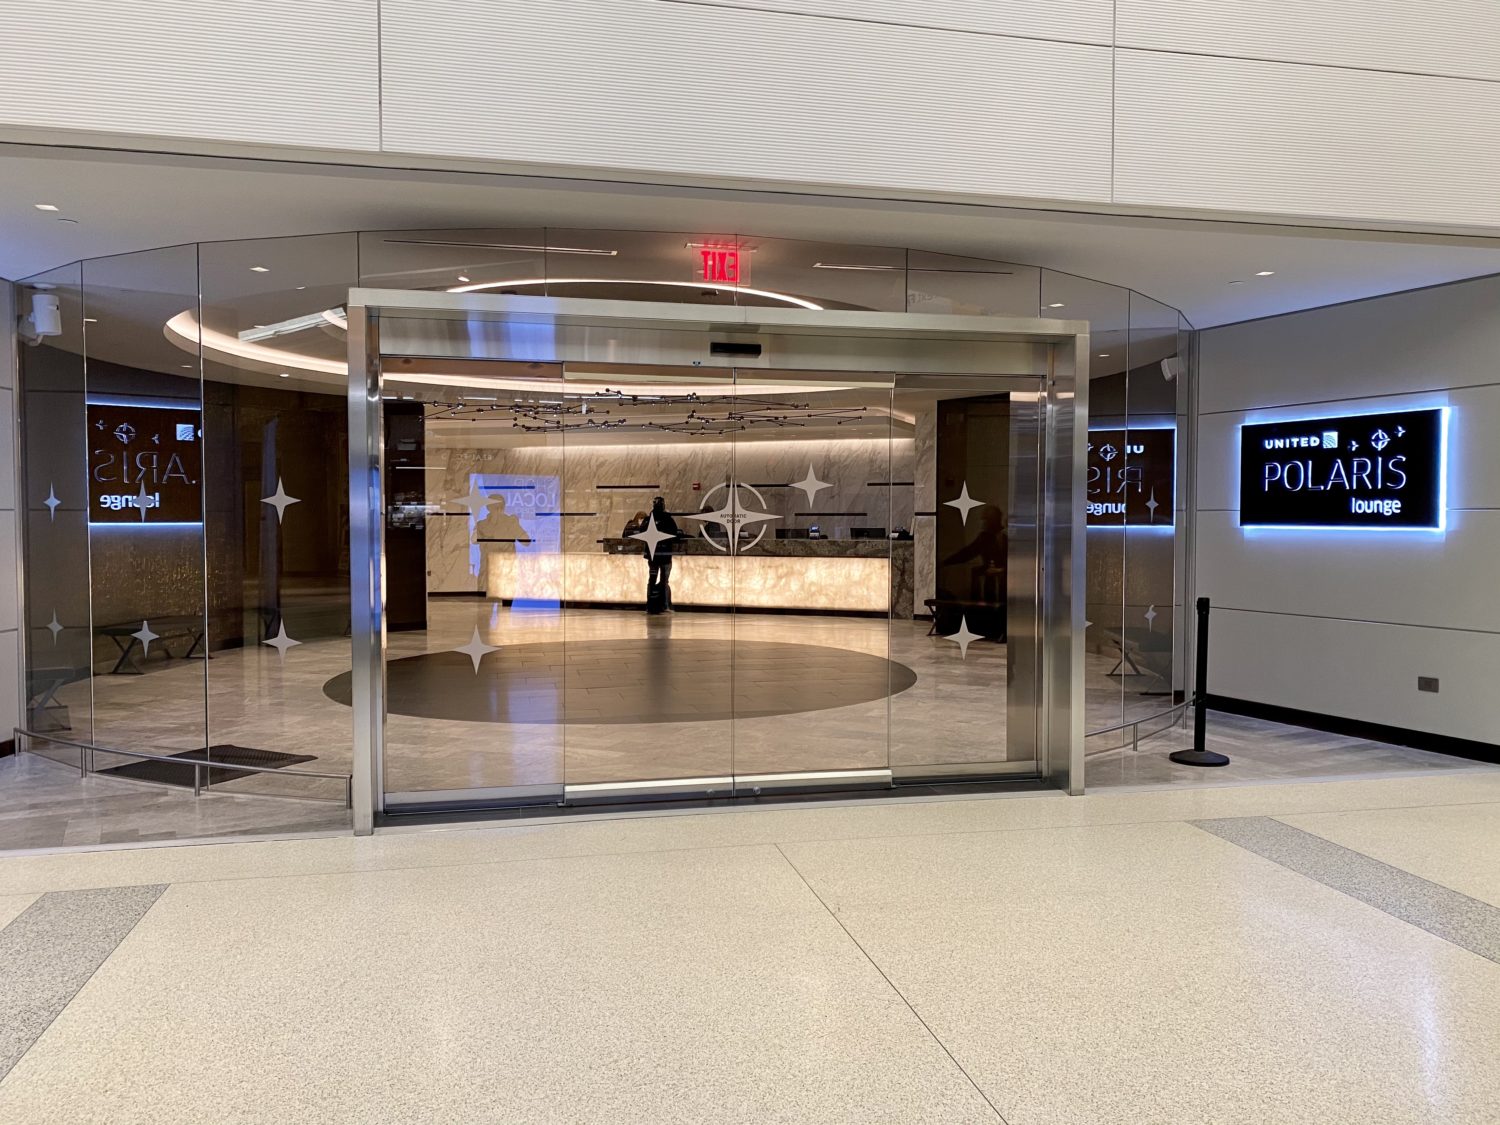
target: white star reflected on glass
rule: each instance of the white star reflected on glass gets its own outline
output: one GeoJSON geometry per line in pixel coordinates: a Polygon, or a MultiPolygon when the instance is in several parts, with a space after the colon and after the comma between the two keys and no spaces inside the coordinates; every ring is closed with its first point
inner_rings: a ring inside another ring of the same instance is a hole
{"type": "Polygon", "coordinates": [[[816,477],[814,468],[810,463],[807,475],[803,480],[794,483],[789,486],[802,490],[806,495],[808,505],[813,504],[816,494],[823,489],[831,487],[831,483],[821,481],[816,477]]]}
{"type": "Polygon", "coordinates": [[[284,620],[279,623],[278,632],[275,637],[269,638],[261,643],[276,648],[281,662],[283,663],[288,649],[303,643],[289,637],[286,632],[284,620]]]}
{"type": "Polygon", "coordinates": [[[466,496],[449,500],[448,504],[468,508],[471,520],[475,523],[481,522],[488,516],[490,505],[490,499],[477,484],[472,484],[469,492],[466,496]]]}
{"type": "Polygon", "coordinates": [[[141,522],[145,522],[147,517],[147,512],[152,498],[152,494],[148,492],[143,481],[140,490],[135,499],[140,516],[141,522]]]}
{"type": "Polygon", "coordinates": [[[477,676],[481,659],[489,653],[498,650],[499,646],[484,644],[476,625],[473,632],[471,639],[467,645],[455,649],[454,651],[463,653],[471,658],[474,672],[477,676]]]}
{"type": "Polygon", "coordinates": [[[49,492],[44,504],[48,507],[51,520],[55,523],[55,513],[57,508],[61,503],[60,499],[55,496],[55,487],[49,482],[49,492]]]}
{"type": "Polygon", "coordinates": [[[271,496],[262,498],[261,503],[270,505],[276,509],[278,524],[282,523],[284,517],[285,509],[290,505],[301,502],[299,498],[292,497],[286,493],[281,477],[278,476],[277,486],[276,490],[271,496]]]}
{"type": "Polygon", "coordinates": [[[130,635],[141,643],[143,656],[149,655],[149,644],[154,640],[159,639],[159,635],[150,630],[148,621],[143,620],[142,629],[130,635]]]}
{"type": "Polygon", "coordinates": [[[973,641],[981,639],[981,635],[973,633],[967,628],[966,616],[961,616],[960,629],[954,633],[947,635],[944,639],[951,641],[959,645],[962,659],[966,660],[968,647],[973,641]]]}
{"type": "Polygon", "coordinates": [[[1148,625],[1148,629],[1154,627],[1154,621],[1158,616],[1154,604],[1149,606],[1147,610],[1143,615],[1148,625]]]}
{"type": "Polygon", "coordinates": [[[57,616],[55,609],[54,609],[50,620],[45,627],[51,632],[53,645],[56,645],[58,636],[64,627],[59,622],[57,616]]]}
{"type": "Polygon", "coordinates": [[[962,522],[966,526],[968,516],[973,509],[984,506],[985,502],[972,499],[967,491],[967,482],[963,483],[960,495],[956,500],[943,502],[947,506],[951,506],[958,510],[962,518],[962,522]]]}
{"type": "Polygon", "coordinates": [[[673,535],[662,532],[655,526],[654,513],[649,518],[645,531],[631,534],[627,537],[644,542],[647,547],[648,557],[654,560],[654,551],[661,542],[673,539],[673,535]]]}

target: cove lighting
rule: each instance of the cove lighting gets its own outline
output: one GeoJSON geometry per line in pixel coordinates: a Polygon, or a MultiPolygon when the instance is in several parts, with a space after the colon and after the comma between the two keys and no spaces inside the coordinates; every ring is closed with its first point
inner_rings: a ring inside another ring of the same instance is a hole
{"type": "Polygon", "coordinates": [[[813,268],[834,270],[857,271],[893,271],[903,268],[895,265],[872,265],[850,264],[840,264],[817,262],[813,268]]]}
{"type": "Polygon", "coordinates": [[[448,240],[418,239],[385,239],[385,243],[394,244],[455,247],[469,249],[498,249],[542,253],[554,253],[596,256],[618,256],[618,250],[543,245],[467,242],[459,242],[448,240]]]}

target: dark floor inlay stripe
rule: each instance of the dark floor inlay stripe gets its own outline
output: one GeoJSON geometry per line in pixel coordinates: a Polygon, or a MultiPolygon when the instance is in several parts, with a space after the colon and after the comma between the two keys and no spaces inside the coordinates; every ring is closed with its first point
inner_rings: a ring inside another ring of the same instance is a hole
{"type": "Polygon", "coordinates": [[[165,884],[46,893],[0,931],[0,1078],[4,1077],[56,1018],[165,890],[165,884]]]}
{"type": "Polygon", "coordinates": [[[1492,961],[1500,965],[1500,908],[1460,893],[1303,830],[1266,816],[1193,821],[1198,827],[1492,961]]]}

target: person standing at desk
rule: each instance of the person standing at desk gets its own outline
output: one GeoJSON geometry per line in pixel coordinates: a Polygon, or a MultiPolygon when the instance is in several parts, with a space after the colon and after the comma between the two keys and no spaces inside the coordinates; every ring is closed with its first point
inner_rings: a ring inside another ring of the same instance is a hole
{"type": "Polygon", "coordinates": [[[647,612],[653,614],[672,611],[670,582],[675,541],[680,535],[679,527],[666,507],[664,498],[658,495],[653,501],[648,526],[654,525],[656,532],[672,537],[657,542],[655,549],[648,554],[648,580],[646,606],[647,612]]]}

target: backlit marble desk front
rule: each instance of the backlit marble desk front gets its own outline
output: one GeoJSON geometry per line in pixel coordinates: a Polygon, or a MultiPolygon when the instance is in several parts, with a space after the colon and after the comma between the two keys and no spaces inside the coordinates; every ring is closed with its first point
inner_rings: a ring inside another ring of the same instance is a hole
{"type": "MultiPolygon", "coordinates": [[[[671,582],[674,603],[680,606],[884,613],[893,609],[897,617],[912,617],[913,547],[911,540],[767,540],[732,558],[700,539],[687,539],[676,544],[671,582]]],[[[484,574],[487,596],[501,600],[529,599],[599,605],[644,606],[648,570],[644,544],[630,539],[605,539],[596,553],[532,553],[525,544],[485,543],[484,574]]]]}

